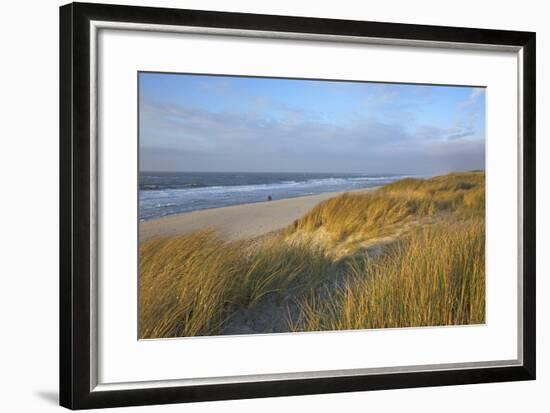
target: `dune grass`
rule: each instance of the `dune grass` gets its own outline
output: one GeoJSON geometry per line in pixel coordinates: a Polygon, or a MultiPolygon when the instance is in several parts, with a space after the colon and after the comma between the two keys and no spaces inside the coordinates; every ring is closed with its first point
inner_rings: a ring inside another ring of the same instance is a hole
{"type": "Polygon", "coordinates": [[[299,296],[301,292],[314,290],[328,276],[330,264],[321,250],[307,246],[292,246],[273,240],[267,240],[257,246],[246,241],[225,242],[211,232],[205,231],[184,236],[167,239],[148,240],[140,245],[140,338],[155,338],[219,334],[235,308],[252,306],[260,301],[266,294],[277,293],[281,299],[289,295],[299,296]]]}
{"type": "Polygon", "coordinates": [[[344,286],[330,293],[330,299],[326,299],[327,294],[313,295],[300,302],[301,318],[293,327],[293,331],[310,331],[379,328],[477,324],[485,322],[485,233],[482,219],[475,220],[453,224],[449,226],[439,225],[414,231],[408,238],[389,247],[387,252],[380,257],[372,260],[366,256],[351,260],[348,264],[350,277],[344,286]]]}
{"type": "Polygon", "coordinates": [[[309,232],[322,228],[329,233],[333,241],[342,241],[350,236],[371,238],[386,235],[388,231],[397,225],[406,223],[416,219],[453,214],[461,218],[470,215],[484,215],[485,195],[485,174],[481,172],[471,172],[445,175],[425,180],[408,178],[387,185],[373,192],[357,193],[345,193],[321,203],[302,218],[295,221],[287,231],[288,235],[299,230],[309,232]]]}
{"type": "Polygon", "coordinates": [[[468,324],[483,323],[485,313],[485,245],[484,214],[485,196],[483,171],[442,176],[425,180],[405,179],[385,186],[373,192],[341,195],[320,204],[280,233],[263,240],[224,241],[211,232],[204,231],[173,238],[147,240],[140,245],[140,273],[139,334],[141,338],[156,338],[222,334],[232,316],[239,308],[251,311],[269,295],[284,305],[292,305],[299,310],[285,321],[289,331],[305,331],[468,324]],[[388,234],[394,234],[394,240],[384,247],[382,255],[373,257],[360,249],[336,260],[329,250],[351,239],[373,242],[388,234]],[[331,245],[314,242],[319,230],[330,237],[331,245]],[[309,237],[295,237],[301,234],[314,234],[309,237]],[[407,226],[407,231],[395,232],[407,226]]]}

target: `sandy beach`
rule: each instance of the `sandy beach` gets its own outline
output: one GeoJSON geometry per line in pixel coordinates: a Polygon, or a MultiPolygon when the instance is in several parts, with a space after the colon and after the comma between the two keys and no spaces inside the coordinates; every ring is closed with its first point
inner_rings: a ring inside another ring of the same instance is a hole
{"type": "MultiPolygon", "coordinates": [[[[232,206],[190,212],[172,215],[158,219],[143,222],[139,224],[140,236],[140,241],[156,237],[183,235],[197,230],[209,228],[214,230],[224,237],[231,240],[257,237],[284,228],[305,214],[320,202],[338,195],[344,192],[333,192],[322,194],[232,206]]],[[[347,192],[356,192],[369,191],[377,188],[371,188],[355,191],[344,191],[347,192]]]]}

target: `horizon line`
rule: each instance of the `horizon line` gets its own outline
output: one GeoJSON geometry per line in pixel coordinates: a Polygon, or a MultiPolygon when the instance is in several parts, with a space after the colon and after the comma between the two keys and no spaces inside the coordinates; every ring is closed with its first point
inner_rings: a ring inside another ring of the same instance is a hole
{"type": "Polygon", "coordinates": [[[249,171],[212,171],[182,170],[140,170],[139,173],[283,173],[290,174],[294,173],[298,174],[302,173],[303,174],[366,174],[373,175],[371,174],[384,175],[418,175],[418,173],[404,173],[382,172],[338,172],[332,171],[328,172],[312,171],[249,171]]]}
{"type": "Polygon", "coordinates": [[[246,171],[239,170],[231,171],[212,171],[184,170],[139,170],[139,174],[146,173],[241,173],[245,174],[264,173],[306,174],[350,174],[373,175],[431,175],[446,174],[458,172],[485,172],[485,168],[473,168],[475,169],[459,170],[453,170],[438,172],[422,173],[404,172],[406,173],[384,172],[338,172],[332,171],[328,172],[314,171],[246,171]]]}

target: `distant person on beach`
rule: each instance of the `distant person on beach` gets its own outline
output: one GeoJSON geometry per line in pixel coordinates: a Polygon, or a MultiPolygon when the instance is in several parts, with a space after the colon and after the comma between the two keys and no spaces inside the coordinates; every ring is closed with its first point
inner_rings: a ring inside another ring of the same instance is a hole
{"type": "Polygon", "coordinates": [[[268,201],[271,201],[272,200],[272,196],[270,194],[268,197],[268,201]]]}

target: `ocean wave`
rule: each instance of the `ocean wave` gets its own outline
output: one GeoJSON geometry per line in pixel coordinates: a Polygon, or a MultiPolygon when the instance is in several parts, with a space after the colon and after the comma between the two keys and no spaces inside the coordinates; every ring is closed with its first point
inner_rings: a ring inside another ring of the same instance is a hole
{"type": "MultiPolygon", "coordinates": [[[[160,188],[157,185],[156,188],[141,188],[147,190],[153,190],[158,192],[171,193],[179,191],[190,193],[208,193],[225,191],[230,192],[245,192],[269,189],[280,189],[288,187],[304,187],[327,186],[352,184],[356,182],[368,182],[385,181],[397,179],[402,177],[379,176],[375,177],[364,176],[366,177],[334,177],[313,179],[309,179],[301,181],[291,180],[287,180],[271,183],[252,184],[244,185],[220,185],[206,186],[190,185],[187,187],[180,186],[172,188],[168,187],[160,188]]],[[[155,197],[159,195],[156,193],[155,197]]]]}

